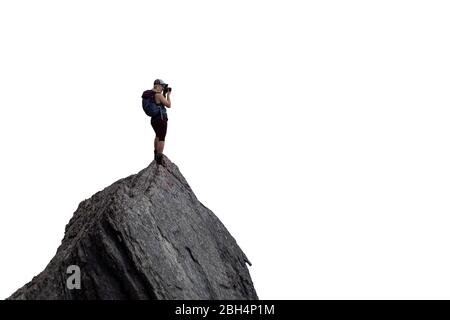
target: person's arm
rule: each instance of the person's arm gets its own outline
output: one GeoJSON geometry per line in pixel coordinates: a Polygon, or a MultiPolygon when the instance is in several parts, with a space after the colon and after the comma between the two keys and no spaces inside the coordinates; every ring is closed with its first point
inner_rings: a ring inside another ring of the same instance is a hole
{"type": "Polygon", "coordinates": [[[171,107],[170,92],[167,93],[167,98],[166,98],[160,93],[157,94],[158,99],[160,102],[161,103],[166,107],[170,108],[171,107]]]}
{"type": "Polygon", "coordinates": [[[171,102],[170,97],[171,91],[168,91],[167,94],[167,99],[166,99],[168,103],[168,106],[165,107],[171,108],[171,102]]]}

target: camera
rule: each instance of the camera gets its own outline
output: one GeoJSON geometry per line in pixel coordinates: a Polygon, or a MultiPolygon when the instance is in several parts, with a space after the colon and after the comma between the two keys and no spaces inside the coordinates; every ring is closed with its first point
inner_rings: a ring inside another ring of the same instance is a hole
{"type": "Polygon", "coordinates": [[[164,84],[163,88],[163,92],[164,96],[167,92],[171,92],[172,88],[167,85],[169,84],[164,84]]]}

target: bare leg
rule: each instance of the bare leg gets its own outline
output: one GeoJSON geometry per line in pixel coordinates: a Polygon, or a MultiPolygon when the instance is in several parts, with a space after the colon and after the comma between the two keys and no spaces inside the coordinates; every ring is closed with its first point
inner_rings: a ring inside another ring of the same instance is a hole
{"type": "Polygon", "coordinates": [[[159,142],[159,138],[157,137],[155,137],[154,142],[154,150],[157,150],[158,142],[159,142]]]}
{"type": "Polygon", "coordinates": [[[158,138],[157,148],[158,149],[156,149],[158,153],[163,153],[165,142],[166,141],[159,141],[159,140],[158,138]]]}

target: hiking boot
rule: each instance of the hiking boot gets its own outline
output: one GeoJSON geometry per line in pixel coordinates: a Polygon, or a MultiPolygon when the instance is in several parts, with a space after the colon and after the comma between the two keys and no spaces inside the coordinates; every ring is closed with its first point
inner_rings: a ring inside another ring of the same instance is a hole
{"type": "Polygon", "coordinates": [[[155,157],[156,163],[160,165],[164,165],[163,160],[163,154],[161,153],[156,153],[155,157]]]}

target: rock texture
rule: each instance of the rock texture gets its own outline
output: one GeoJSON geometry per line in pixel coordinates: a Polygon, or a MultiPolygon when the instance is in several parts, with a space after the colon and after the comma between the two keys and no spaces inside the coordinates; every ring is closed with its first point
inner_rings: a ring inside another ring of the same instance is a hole
{"type": "Polygon", "coordinates": [[[66,227],[64,238],[54,257],[43,271],[7,299],[258,299],[246,263],[251,264],[234,239],[215,215],[199,201],[176,165],[164,155],[165,167],[158,165],[153,161],[149,166],[138,173],[122,179],[80,203],[72,218],[66,227]],[[68,289],[66,283],[71,274],[66,272],[69,265],[79,265],[81,277],[81,289],[68,289]]]}

